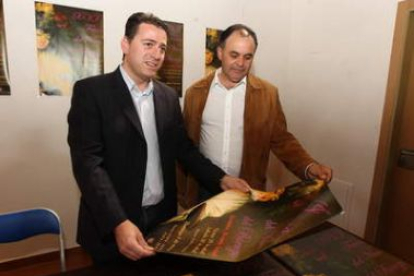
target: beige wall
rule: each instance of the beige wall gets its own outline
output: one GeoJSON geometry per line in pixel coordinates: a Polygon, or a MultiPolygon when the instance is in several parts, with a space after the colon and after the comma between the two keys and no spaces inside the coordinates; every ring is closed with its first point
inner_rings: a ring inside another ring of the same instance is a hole
{"type": "MultiPolygon", "coordinates": [[[[122,36],[124,23],[129,14],[136,11],[151,11],[166,20],[184,23],[184,88],[203,75],[204,45],[204,27],[224,28],[233,23],[240,22],[248,24],[258,32],[259,45],[254,71],[279,87],[283,104],[290,128],[317,159],[334,167],[335,178],[332,184],[334,191],[347,207],[347,220],[340,223],[360,236],[364,230],[379,131],[397,0],[366,0],[362,1],[320,0],[255,0],[226,0],[193,1],[177,0],[162,1],[110,0],[59,0],[47,2],[103,11],[105,28],[105,72],[112,71],[120,62],[119,42],[122,36]]],[[[35,40],[34,1],[3,0],[5,13],[6,33],[11,82],[12,96],[0,98],[0,180],[2,192],[0,196],[0,212],[39,206],[55,209],[63,219],[68,248],[75,246],[76,219],[79,194],[71,173],[68,147],[66,141],[67,128],[66,117],[70,102],[69,97],[37,97],[37,67],[35,40]]],[[[46,238],[30,241],[30,245],[18,247],[11,245],[0,245],[0,261],[50,250],[51,239],[46,238]],[[40,251],[29,249],[42,244],[40,251]]],[[[277,184],[288,183],[294,180],[273,168],[270,173],[272,182],[277,184]]]]}
{"type": "Polygon", "coordinates": [[[342,196],[347,218],[342,226],[359,235],[363,235],[365,227],[379,136],[379,132],[387,81],[394,23],[398,1],[381,0],[313,1],[297,1],[292,5],[293,17],[291,29],[290,54],[287,83],[287,91],[284,95],[286,114],[290,119],[292,130],[303,142],[312,154],[322,162],[331,164],[335,171],[335,178],[331,186],[342,196]]]}

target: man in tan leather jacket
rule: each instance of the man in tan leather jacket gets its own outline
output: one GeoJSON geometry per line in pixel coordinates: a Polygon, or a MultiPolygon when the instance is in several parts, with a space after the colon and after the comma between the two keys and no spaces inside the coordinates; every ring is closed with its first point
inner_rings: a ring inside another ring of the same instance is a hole
{"type": "MultiPolygon", "coordinates": [[[[200,151],[226,172],[246,180],[252,188],[265,190],[266,172],[271,151],[281,160],[288,169],[301,179],[316,178],[330,182],[332,175],[331,168],[317,163],[303,148],[294,136],[288,131],[284,114],[279,99],[277,88],[269,83],[249,73],[256,49],[258,45],[256,34],[247,26],[240,24],[229,26],[221,35],[217,53],[223,65],[218,70],[193,84],[187,91],[185,96],[184,113],[185,124],[190,137],[200,148],[200,151]]],[[[178,198],[180,203],[185,209],[197,203],[200,198],[198,185],[192,177],[181,170],[178,176],[178,198]]]]}

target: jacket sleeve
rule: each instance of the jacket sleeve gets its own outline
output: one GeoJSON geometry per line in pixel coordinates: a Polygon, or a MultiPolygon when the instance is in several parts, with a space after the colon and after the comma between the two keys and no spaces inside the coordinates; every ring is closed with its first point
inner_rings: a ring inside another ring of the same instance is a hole
{"type": "Polygon", "coordinates": [[[274,122],[272,134],[271,139],[271,149],[274,154],[283,162],[285,166],[297,176],[302,179],[306,179],[305,171],[307,166],[311,163],[315,161],[306,151],[292,133],[288,132],[286,121],[279,98],[278,93],[276,88],[275,95],[275,107],[274,122]]]}
{"type": "Polygon", "coordinates": [[[127,218],[108,174],[104,167],[104,160],[103,153],[105,145],[102,135],[102,120],[97,101],[93,93],[91,82],[81,81],[75,84],[72,98],[71,107],[68,116],[69,131],[68,136],[73,172],[82,195],[81,200],[91,214],[101,236],[104,237],[111,233],[116,226],[127,218]]]}

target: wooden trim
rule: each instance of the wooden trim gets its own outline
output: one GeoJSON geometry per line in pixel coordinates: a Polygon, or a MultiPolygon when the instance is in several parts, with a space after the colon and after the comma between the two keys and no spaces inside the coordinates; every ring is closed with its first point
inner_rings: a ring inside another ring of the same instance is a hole
{"type": "Polygon", "coordinates": [[[406,0],[398,4],[398,7],[396,19],[388,80],[382,119],[379,143],[378,147],[376,163],[372,188],[365,234],[365,239],[372,243],[376,244],[378,240],[379,227],[381,218],[381,211],[383,204],[387,183],[387,179],[390,173],[390,163],[392,148],[392,138],[394,134],[396,119],[399,103],[404,53],[405,53],[406,40],[410,15],[414,10],[414,0],[406,0]]]}
{"type": "MultiPolygon", "coordinates": [[[[14,260],[2,263],[0,263],[0,274],[4,272],[11,271],[25,267],[29,267],[41,263],[50,263],[55,262],[59,268],[60,263],[60,258],[59,251],[54,251],[47,253],[41,254],[25,258],[14,260]]],[[[93,264],[88,254],[80,247],[74,247],[76,248],[67,249],[65,250],[67,263],[69,263],[69,268],[74,267],[80,267],[89,265],[93,264]],[[75,260],[81,259],[81,261],[72,261],[75,260]]]]}

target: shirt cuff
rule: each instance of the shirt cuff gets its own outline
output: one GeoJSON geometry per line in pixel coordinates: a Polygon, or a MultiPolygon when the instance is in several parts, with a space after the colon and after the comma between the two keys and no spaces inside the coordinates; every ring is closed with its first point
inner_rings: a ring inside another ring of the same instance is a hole
{"type": "Polygon", "coordinates": [[[312,179],[309,175],[309,171],[310,167],[316,164],[317,163],[311,162],[313,163],[308,164],[305,169],[305,176],[306,180],[310,180],[312,179]]]}

